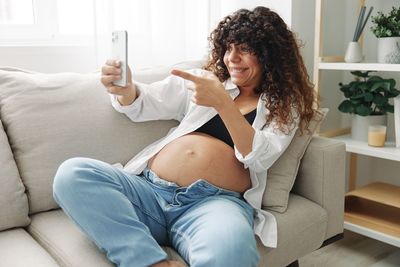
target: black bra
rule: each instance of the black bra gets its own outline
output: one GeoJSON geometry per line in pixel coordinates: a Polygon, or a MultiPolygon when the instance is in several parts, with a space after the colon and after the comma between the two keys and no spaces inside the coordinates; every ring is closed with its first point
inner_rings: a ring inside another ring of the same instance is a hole
{"type": "MultiPolygon", "coordinates": [[[[196,130],[194,131],[196,132],[200,132],[208,134],[224,142],[233,148],[234,146],[233,141],[219,114],[218,114],[213,117],[213,118],[196,130]]],[[[254,110],[244,115],[243,115],[250,124],[252,124],[256,116],[256,109],[254,109],[254,110]]]]}

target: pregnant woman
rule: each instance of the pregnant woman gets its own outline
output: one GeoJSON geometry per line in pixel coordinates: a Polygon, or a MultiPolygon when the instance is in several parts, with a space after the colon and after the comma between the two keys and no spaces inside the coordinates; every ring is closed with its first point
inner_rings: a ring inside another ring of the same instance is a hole
{"type": "Polygon", "coordinates": [[[134,122],[169,119],[179,120],[180,124],[169,132],[167,136],[147,147],[126,164],[123,169],[97,160],[85,158],[74,158],[66,161],[59,167],[54,182],[54,197],[67,214],[71,217],[85,234],[118,266],[182,266],[180,262],[169,260],[161,246],[173,246],[191,267],[238,267],[257,266],[259,259],[256,246],[255,233],[265,246],[276,247],[277,239],[277,226],[274,216],[260,208],[267,177],[267,170],[289,145],[297,128],[306,130],[317,105],[295,37],[281,18],[266,7],[258,7],[252,10],[242,9],[224,18],[210,36],[211,52],[210,59],[204,68],[186,72],[175,69],[165,80],[148,85],[135,82],[128,72],[129,82],[127,87],[114,86],[112,82],[120,79],[121,70],[117,61],[108,60],[102,70],[102,82],[110,94],[113,107],[119,112],[124,113],[134,122]]]}

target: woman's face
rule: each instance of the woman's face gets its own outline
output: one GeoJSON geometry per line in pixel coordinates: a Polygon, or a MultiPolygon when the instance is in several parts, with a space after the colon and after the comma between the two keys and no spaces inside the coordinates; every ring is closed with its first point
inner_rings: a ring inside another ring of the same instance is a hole
{"type": "Polygon", "coordinates": [[[230,44],[224,56],[224,62],[229,72],[232,82],[241,88],[246,88],[253,89],[257,87],[260,83],[262,79],[262,69],[257,58],[254,54],[250,53],[249,49],[244,45],[238,45],[230,44]]]}

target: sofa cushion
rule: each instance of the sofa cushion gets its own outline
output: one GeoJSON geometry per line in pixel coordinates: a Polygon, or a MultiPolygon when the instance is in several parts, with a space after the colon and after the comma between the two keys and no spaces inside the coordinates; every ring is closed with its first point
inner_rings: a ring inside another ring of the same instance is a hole
{"type": "Polygon", "coordinates": [[[24,187],[20,178],[18,170],[5,132],[1,121],[0,119],[0,185],[0,231],[10,228],[16,227],[25,226],[29,223],[28,212],[28,202],[24,187]]]}
{"type": "Polygon", "coordinates": [[[276,217],[278,228],[278,241],[277,248],[265,248],[258,239],[258,248],[261,257],[259,266],[286,266],[306,254],[319,248],[325,239],[327,226],[328,216],[326,210],[317,204],[301,196],[291,193],[289,197],[288,207],[284,214],[272,211],[272,214],[276,217]]]}
{"type": "Polygon", "coordinates": [[[25,267],[29,266],[40,267],[57,267],[59,266],[53,258],[49,255],[47,251],[40,246],[25,230],[20,228],[11,230],[0,232],[0,266],[17,267],[25,267]]]}
{"type": "MultiPolygon", "coordinates": [[[[94,243],[87,238],[67,216],[61,209],[57,210],[39,213],[32,216],[32,222],[29,227],[28,230],[38,241],[62,266],[75,267],[79,267],[83,266],[88,267],[109,267],[114,266],[106,257],[104,253],[100,251],[94,243]]],[[[182,258],[172,249],[167,247],[163,247],[171,259],[182,260],[182,258]]]]}
{"type": "MultiPolygon", "coordinates": [[[[294,194],[290,194],[288,209],[284,214],[273,212],[277,220],[278,226],[278,247],[273,249],[264,247],[258,238],[257,247],[261,257],[260,266],[285,266],[307,253],[320,247],[324,239],[327,225],[327,214],[325,210],[318,205],[300,196],[294,194]]],[[[113,266],[107,259],[105,255],[83,234],[67,216],[61,209],[57,210],[39,213],[32,216],[32,222],[28,228],[30,233],[57,261],[60,265],[72,267],[85,266],[91,267],[92,266],[106,267],[113,266]]],[[[170,247],[163,247],[170,259],[179,260],[184,262],[177,252],[170,247]]]]}
{"type": "Polygon", "coordinates": [[[301,160],[312,137],[329,110],[325,108],[319,110],[311,121],[309,127],[309,131],[304,131],[301,135],[299,128],[296,132],[295,135],[287,149],[271,167],[268,171],[266,187],[263,197],[263,204],[267,209],[282,213],[286,211],[290,192],[294,184],[301,160]]]}
{"type": "MultiPolygon", "coordinates": [[[[124,115],[117,112],[112,108],[108,94],[100,82],[100,73],[85,74],[69,73],[45,74],[4,67],[0,69],[0,105],[1,117],[6,128],[8,136],[21,177],[28,191],[30,213],[40,212],[58,207],[52,197],[52,181],[58,167],[64,160],[72,157],[81,156],[94,158],[111,163],[119,162],[124,164],[139,151],[152,142],[164,136],[170,128],[176,125],[176,121],[133,123],[124,115]]],[[[151,70],[144,70],[143,74],[136,72],[136,80],[151,81],[152,75],[151,70]]],[[[156,68],[154,74],[157,79],[167,76],[171,68],[156,68]]],[[[191,64],[181,64],[174,67],[183,68],[199,66],[198,61],[191,64]]]]}

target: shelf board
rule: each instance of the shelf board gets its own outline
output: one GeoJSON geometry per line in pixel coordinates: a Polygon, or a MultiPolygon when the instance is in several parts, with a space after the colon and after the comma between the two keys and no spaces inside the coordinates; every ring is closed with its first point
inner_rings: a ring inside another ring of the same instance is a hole
{"type": "Polygon", "coordinates": [[[386,142],[384,147],[373,147],[368,145],[367,142],[357,140],[353,140],[350,135],[342,135],[340,136],[333,137],[334,139],[342,141],[346,144],[346,151],[349,152],[365,155],[380,158],[392,160],[396,161],[400,161],[400,148],[395,148],[395,142],[386,142]]]}
{"type": "Polygon", "coordinates": [[[361,70],[365,71],[369,70],[376,71],[390,71],[399,72],[400,70],[400,64],[393,64],[371,63],[356,63],[336,62],[319,62],[318,64],[318,68],[320,69],[333,70],[361,70]]]}
{"type": "Polygon", "coordinates": [[[400,247],[400,238],[390,235],[371,229],[370,228],[361,226],[362,225],[355,224],[350,221],[346,220],[346,216],[345,215],[344,228],[344,229],[357,233],[388,244],[398,247],[400,247]]]}
{"type": "Polygon", "coordinates": [[[399,209],[399,215],[400,213],[400,186],[397,186],[385,183],[379,182],[375,182],[368,185],[349,192],[346,195],[346,197],[356,197],[375,202],[383,204],[389,206],[394,207],[399,209]]]}
{"type": "Polygon", "coordinates": [[[383,183],[374,183],[350,192],[346,194],[345,201],[345,228],[384,242],[400,247],[400,187],[383,183]]]}

